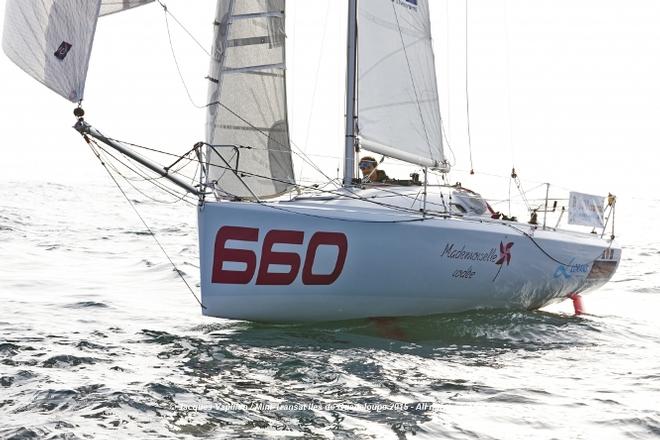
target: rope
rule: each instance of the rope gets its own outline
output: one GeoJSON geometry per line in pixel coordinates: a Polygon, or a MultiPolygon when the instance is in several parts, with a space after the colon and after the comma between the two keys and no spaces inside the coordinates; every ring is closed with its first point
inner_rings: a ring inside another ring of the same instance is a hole
{"type": "MultiPolygon", "coordinates": [[[[259,129],[248,121],[241,117],[235,112],[220,102],[214,102],[204,105],[200,105],[195,102],[191,94],[184,78],[177,59],[172,39],[169,23],[166,16],[170,15],[175,21],[202,50],[210,57],[211,53],[204,48],[201,44],[185,26],[170,12],[168,8],[163,2],[159,0],[158,2],[165,12],[165,20],[169,43],[176,69],[187,96],[192,106],[199,109],[203,109],[216,104],[220,105],[235,116],[240,119],[256,131],[269,138],[268,134],[259,129]]],[[[328,180],[333,180],[328,176],[312,161],[309,158],[303,149],[299,147],[291,140],[290,145],[296,148],[300,152],[292,151],[288,145],[284,145],[272,139],[277,143],[284,147],[286,151],[291,151],[299,157],[306,163],[328,180]]]]}
{"type": "Polygon", "coordinates": [[[444,120],[441,118],[440,122],[441,126],[441,129],[442,137],[444,140],[452,155],[452,160],[449,164],[453,167],[457,163],[456,156],[446,134],[446,132],[444,124],[444,120]]]}
{"type": "MultiPolygon", "coordinates": [[[[333,179],[326,182],[321,186],[317,185],[308,185],[296,184],[295,190],[305,190],[342,197],[346,197],[367,202],[381,206],[401,210],[408,212],[418,212],[409,208],[405,208],[392,205],[365,198],[355,193],[349,188],[345,188],[351,195],[333,190],[327,190],[322,187],[336,183],[337,182],[333,179]]],[[[115,139],[111,139],[131,146],[179,158],[178,155],[128,142],[115,139]]],[[[290,183],[290,182],[241,170],[237,170],[240,174],[252,177],[266,179],[281,183],[290,183]]],[[[203,165],[229,171],[233,169],[222,165],[210,163],[188,158],[189,163],[196,162],[198,166],[203,165]]],[[[526,191],[521,187],[520,197],[529,205],[529,199],[526,198],[526,194],[535,190],[544,185],[539,183],[538,185],[526,191]]],[[[383,192],[388,193],[394,196],[401,196],[414,201],[416,199],[409,195],[387,190],[386,187],[378,187],[383,192]]],[[[513,200],[509,192],[509,199],[493,201],[493,205],[505,202],[509,202],[509,214],[511,210],[510,202],[513,200]]],[[[138,172],[122,162],[106,150],[100,147],[105,152],[117,160],[125,166],[138,174],[138,172]]],[[[442,204],[431,202],[427,202],[428,204],[442,208],[443,212],[447,212],[447,208],[442,204]]],[[[444,177],[444,175],[439,175],[431,173],[437,177],[444,177]]],[[[225,193],[229,197],[235,196],[233,194],[225,193]]],[[[170,203],[156,200],[152,199],[157,202],[164,203],[170,203]]],[[[193,204],[192,202],[186,200],[186,203],[193,204]]],[[[495,177],[504,177],[502,176],[492,175],[495,177]]],[[[141,192],[146,197],[150,196],[141,192]]],[[[165,191],[168,189],[159,187],[165,191]]],[[[163,179],[159,177],[157,180],[163,179]]],[[[150,180],[146,178],[143,180],[150,180]]]]}
{"type": "Polygon", "coordinates": [[[125,167],[139,176],[143,177],[143,181],[149,182],[164,192],[178,199],[173,202],[167,202],[155,199],[140,190],[130,182],[128,178],[121,173],[116,167],[109,165],[122,177],[138,192],[149,199],[157,203],[165,204],[176,203],[180,200],[192,205],[197,205],[185,199],[190,193],[180,193],[163,185],[158,181],[162,178],[154,178],[152,179],[147,177],[142,173],[121,160],[96,142],[96,147],[125,167]]]}
{"type": "MultiPolygon", "coordinates": [[[[191,104],[195,107],[199,109],[205,108],[205,106],[198,105],[193,99],[188,87],[183,76],[174,48],[168,18],[167,18],[169,13],[167,7],[161,2],[159,2],[163,8],[165,13],[165,21],[168,38],[169,43],[174,63],[177,71],[180,78],[185,91],[191,104]]],[[[188,31],[184,28],[189,35],[196,41],[188,31]]]]}
{"type": "Polygon", "coordinates": [[[198,46],[202,51],[210,57],[212,55],[200,41],[194,37],[194,36],[169,10],[166,4],[159,0],[157,1],[163,9],[165,13],[170,15],[174,20],[188,35],[198,46]]]}
{"type": "MultiPolygon", "coordinates": [[[[325,186],[332,185],[338,186],[335,179],[330,179],[322,184],[313,184],[305,185],[297,183],[294,191],[306,190],[324,194],[361,200],[380,206],[417,213],[411,208],[405,208],[392,205],[365,198],[355,193],[349,188],[345,188],[350,195],[333,190],[324,189],[325,186]]],[[[197,204],[184,198],[189,194],[181,194],[155,183],[154,185],[178,199],[172,202],[157,200],[143,192],[133,185],[130,185],[139,193],[157,203],[176,203],[180,200],[191,205],[197,204]]],[[[138,148],[181,159],[181,156],[161,150],[144,146],[137,144],[108,137],[108,139],[138,148]]],[[[138,175],[145,181],[163,181],[163,177],[149,178],[132,168],[102,147],[98,146],[101,150],[138,175]]],[[[189,162],[184,166],[171,172],[176,173],[188,178],[179,172],[194,161],[199,166],[204,165],[230,171],[229,167],[201,161],[196,159],[186,158],[189,162]]],[[[509,175],[509,198],[501,200],[488,199],[492,205],[509,202],[509,214],[511,214],[511,201],[515,198],[511,197],[511,184],[513,180],[509,175]]],[[[529,200],[526,195],[544,185],[540,183],[529,190],[524,190],[521,184],[519,195],[520,199],[524,201],[529,209],[529,200]]],[[[239,170],[239,173],[253,177],[267,179],[285,184],[290,182],[239,170]]],[[[410,199],[414,202],[415,198],[406,194],[402,194],[379,187],[382,192],[388,193],[410,199]]],[[[426,202],[431,205],[436,206],[447,213],[447,207],[443,204],[432,202],[426,202]]],[[[506,178],[499,175],[482,173],[496,178],[506,178]]],[[[431,174],[444,179],[445,175],[431,172],[431,174]]],[[[115,169],[118,174],[128,181],[131,180],[115,169]]],[[[224,193],[229,197],[235,197],[231,193],[224,193]]],[[[195,181],[193,176],[191,182],[195,181]]]]}
{"type": "Polygon", "coordinates": [[[531,240],[532,243],[546,256],[553,261],[563,266],[571,267],[572,263],[566,263],[559,260],[548,253],[531,235],[509,223],[506,223],[506,226],[510,227],[520,233],[524,236],[531,240]]]}
{"type": "MultiPolygon", "coordinates": [[[[255,126],[237,113],[226,105],[218,101],[214,101],[214,102],[207,104],[207,106],[216,105],[216,104],[222,107],[236,117],[249,126],[254,130],[269,139],[271,137],[258,127],[255,126]]],[[[313,163],[297,145],[293,142],[290,144],[300,150],[301,150],[301,154],[297,154],[296,152],[292,151],[293,153],[298,155],[301,159],[311,166],[317,171],[324,177],[329,180],[334,180],[325,174],[317,165],[313,163]]],[[[271,139],[276,143],[285,148],[286,152],[290,150],[286,146],[275,139],[271,139]]]]}
{"type": "MultiPolygon", "coordinates": [[[[98,159],[117,187],[141,221],[163,253],[195,299],[202,308],[206,309],[190,286],[153,232],[110,170],[109,165],[104,162],[97,148],[104,152],[120,163],[139,175],[138,171],[131,168],[108,152],[96,142],[84,136],[87,143],[94,154],[98,159]]],[[[326,216],[300,212],[271,204],[255,201],[247,201],[268,208],[292,214],[321,219],[351,223],[387,224],[408,223],[424,221],[428,218],[418,218],[398,220],[387,220],[383,221],[371,220],[333,218],[326,216]]],[[[307,187],[306,189],[355,199],[403,212],[411,214],[419,214],[416,210],[395,206],[358,196],[349,190],[348,194],[335,191],[322,190],[317,187],[307,187]]],[[[556,258],[546,251],[531,235],[510,223],[503,223],[527,238],[549,259],[563,266],[570,267],[571,263],[564,262],[556,258]]],[[[441,215],[430,214],[432,218],[445,218],[447,214],[441,215]]],[[[393,195],[397,193],[380,188],[385,192],[389,192],[393,195]]],[[[146,195],[132,185],[136,190],[147,197],[146,195]]],[[[120,176],[125,177],[113,167],[120,176]]],[[[254,173],[241,172],[248,175],[254,173]]],[[[440,195],[444,204],[444,196],[440,195]]],[[[403,197],[413,198],[404,194],[403,197]]],[[[445,214],[448,209],[445,205],[445,214]]],[[[184,197],[189,194],[185,192],[184,197]]],[[[194,160],[189,159],[189,163],[194,160]]]]}
{"type": "Polygon", "coordinates": [[[515,167],[515,145],[513,125],[512,118],[513,120],[511,89],[511,77],[510,42],[509,36],[508,13],[508,1],[504,0],[504,22],[505,44],[506,79],[507,101],[508,124],[509,130],[509,138],[511,153],[512,166],[515,167]]]}
{"type": "MultiPolygon", "coordinates": [[[[152,202],[164,205],[173,205],[182,202],[190,206],[197,206],[197,202],[186,199],[190,196],[189,193],[178,193],[171,189],[161,185],[156,184],[147,180],[146,181],[151,183],[162,191],[174,197],[174,200],[168,201],[157,199],[139,188],[126,176],[113,167],[116,173],[124,179],[128,185],[141,195],[152,202]]],[[[106,154],[110,154],[105,150],[104,150],[99,146],[106,154]]],[[[122,165],[127,166],[124,162],[120,162],[122,165]]]]}
{"type": "MultiPolygon", "coordinates": [[[[303,155],[306,151],[306,148],[308,144],[311,130],[318,87],[319,80],[320,76],[321,64],[325,50],[326,37],[329,19],[331,2],[328,2],[324,16],[325,18],[322,34],[321,45],[318,55],[313,91],[311,99],[311,104],[308,119],[303,152],[303,155]]],[[[303,170],[301,165],[300,171],[297,175],[302,175],[303,170]]]]}
{"type": "MultiPolygon", "coordinates": [[[[340,192],[336,190],[325,190],[316,186],[308,186],[297,184],[293,190],[307,190],[319,193],[328,194],[339,197],[345,197],[350,199],[359,200],[376,205],[399,211],[418,214],[417,210],[414,210],[376,201],[376,200],[365,198],[355,193],[349,188],[345,188],[345,192],[340,192]]],[[[270,176],[266,176],[241,170],[237,170],[238,173],[245,176],[270,180],[274,182],[292,184],[288,180],[278,179],[270,176]]],[[[218,168],[227,171],[232,171],[235,169],[222,165],[201,161],[194,159],[190,159],[191,163],[193,161],[197,162],[201,165],[218,168]]],[[[137,174],[139,173],[108,152],[99,145],[100,149],[137,174]]],[[[130,145],[140,148],[138,144],[126,143],[130,145]]],[[[331,179],[327,184],[335,183],[334,179],[331,179]]],[[[159,151],[152,148],[148,148],[150,151],[159,151]]],[[[163,190],[167,192],[169,189],[160,187],[163,190]]],[[[235,196],[229,193],[224,193],[229,196],[235,196]]],[[[147,147],[141,147],[146,149],[147,147]]],[[[171,155],[178,157],[177,155],[171,155]]]]}
{"type": "Polygon", "coordinates": [[[141,215],[133,203],[112,173],[98,152],[94,147],[100,147],[97,143],[93,141],[87,136],[83,135],[85,140],[92,151],[106,171],[118,189],[129,204],[147,230],[163,253],[174,269],[177,274],[185,284],[191,294],[199,305],[204,309],[206,309],[206,307],[197,296],[179,269],[170,257],[165,249],[157,238],[155,234],[141,215]]]}

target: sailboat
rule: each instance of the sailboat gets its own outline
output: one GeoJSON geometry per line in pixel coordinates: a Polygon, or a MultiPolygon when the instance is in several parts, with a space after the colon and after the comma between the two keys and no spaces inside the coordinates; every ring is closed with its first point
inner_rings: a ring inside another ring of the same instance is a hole
{"type": "Polygon", "coordinates": [[[304,187],[295,181],[287,109],[285,0],[218,0],[214,20],[205,140],[194,147],[203,169],[198,184],[188,183],[169,168],[157,164],[103,134],[86,121],[81,105],[97,20],[103,16],[146,4],[153,0],[8,0],[3,45],[5,53],[24,71],[66,99],[78,104],[75,127],[86,139],[102,142],[197,197],[202,313],[207,316],[264,322],[325,321],[375,317],[421,316],[481,309],[536,309],[604,286],[617,270],[622,250],[605,226],[613,226],[614,200],[572,193],[568,211],[572,223],[593,226],[591,234],[549,227],[544,219],[548,204],[528,223],[499,217],[479,194],[458,185],[430,185],[428,173],[449,173],[450,165],[444,154],[442,126],[432,43],[428,0],[348,0],[348,15],[345,134],[343,177],[330,191],[304,187]],[[358,160],[365,151],[409,163],[421,170],[409,179],[378,182],[358,178],[358,160]],[[543,212],[544,222],[535,217],[543,212]]]}

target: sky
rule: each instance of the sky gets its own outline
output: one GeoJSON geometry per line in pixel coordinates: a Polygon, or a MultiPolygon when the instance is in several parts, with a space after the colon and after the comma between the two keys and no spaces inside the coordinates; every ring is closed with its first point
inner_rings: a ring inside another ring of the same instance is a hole
{"type": "MultiPolygon", "coordinates": [[[[604,195],[611,191],[625,198],[659,199],[656,181],[660,140],[660,4],[654,0],[551,0],[468,0],[466,52],[466,0],[431,0],[432,26],[442,114],[450,147],[447,154],[456,161],[451,177],[492,198],[505,198],[513,165],[527,188],[549,181],[557,191],[571,190],[604,195]],[[464,172],[470,168],[466,111],[466,53],[472,152],[475,177],[464,172]]],[[[88,122],[113,137],[182,154],[204,137],[204,111],[192,105],[174,64],[163,10],[156,3],[100,19],[89,71],[84,104],[88,122]]],[[[288,0],[287,5],[287,70],[291,133],[294,144],[320,164],[328,175],[336,176],[343,148],[346,14],[345,0],[288,0]]],[[[107,181],[107,176],[74,129],[73,105],[28,77],[4,56],[0,56],[0,180],[76,183],[107,181]]],[[[185,83],[196,106],[206,102],[208,55],[170,18],[171,40],[185,83]]],[[[166,0],[169,10],[206,49],[210,47],[214,0],[166,0]]],[[[381,166],[396,177],[404,178],[409,171],[388,158],[381,166]]],[[[316,178],[310,170],[296,166],[296,175],[304,181],[316,178]]],[[[4,5],[0,10],[4,22],[4,5]]]]}

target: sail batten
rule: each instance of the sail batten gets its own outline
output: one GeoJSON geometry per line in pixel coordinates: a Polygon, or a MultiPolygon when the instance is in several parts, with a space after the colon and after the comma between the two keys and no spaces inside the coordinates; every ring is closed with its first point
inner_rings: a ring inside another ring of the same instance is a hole
{"type": "Polygon", "coordinates": [[[249,13],[232,15],[230,19],[234,20],[249,19],[267,17],[284,17],[283,13],[279,11],[267,11],[269,12],[249,13]]]}
{"type": "Polygon", "coordinates": [[[216,9],[214,45],[211,63],[207,120],[207,144],[212,145],[238,145],[249,147],[240,150],[240,162],[235,161],[235,151],[210,148],[206,149],[207,178],[214,186],[219,197],[267,198],[279,195],[291,189],[295,183],[291,153],[286,102],[286,85],[284,0],[218,0],[216,9]],[[238,163],[241,169],[227,169],[227,163],[238,163]]]}
{"type": "Polygon", "coordinates": [[[360,0],[358,14],[358,131],[362,146],[372,151],[420,165],[442,169],[447,168],[442,141],[442,127],[432,43],[428,0],[360,0]]]}
{"type": "MultiPolygon", "coordinates": [[[[259,72],[264,70],[277,69],[284,69],[285,65],[282,63],[278,63],[276,64],[261,65],[255,66],[251,66],[236,68],[224,68],[220,70],[224,73],[223,74],[227,73],[231,74],[232,73],[254,73],[259,72]]],[[[278,76],[282,77],[283,75],[274,74],[274,76],[278,76]]]]}

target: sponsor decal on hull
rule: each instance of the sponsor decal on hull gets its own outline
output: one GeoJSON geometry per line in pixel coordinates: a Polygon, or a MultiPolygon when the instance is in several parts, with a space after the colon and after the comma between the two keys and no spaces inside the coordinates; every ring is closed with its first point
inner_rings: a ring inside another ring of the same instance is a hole
{"type": "Polygon", "coordinates": [[[555,271],[553,277],[556,278],[571,279],[573,276],[585,274],[589,272],[589,264],[573,264],[574,259],[572,259],[568,265],[559,265],[555,271]]]}
{"type": "Polygon", "coordinates": [[[463,245],[460,249],[453,243],[451,243],[446,245],[441,255],[447,258],[461,260],[467,260],[483,262],[494,262],[497,260],[498,256],[496,249],[492,248],[488,250],[477,251],[468,249],[463,245]]]}
{"type": "MultiPolygon", "coordinates": [[[[511,249],[515,243],[512,242],[504,243],[500,241],[499,254],[497,248],[483,249],[481,250],[469,249],[465,244],[460,247],[454,243],[450,243],[446,244],[444,249],[440,256],[449,259],[467,261],[478,263],[492,263],[499,266],[497,272],[492,281],[497,279],[503,267],[509,265],[512,258],[511,249]]],[[[473,268],[473,264],[465,268],[458,268],[452,272],[451,277],[461,279],[472,279],[477,273],[473,268]]]]}
{"type": "Polygon", "coordinates": [[[510,263],[512,257],[511,253],[511,249],[514,244],[513,242],[509,242],[505,244],[502,242],[500,242],[500,258],[494,263],[500,266],[493,280],[494,281],[497,279],[506,262],[507,267],[510,263]]]}

